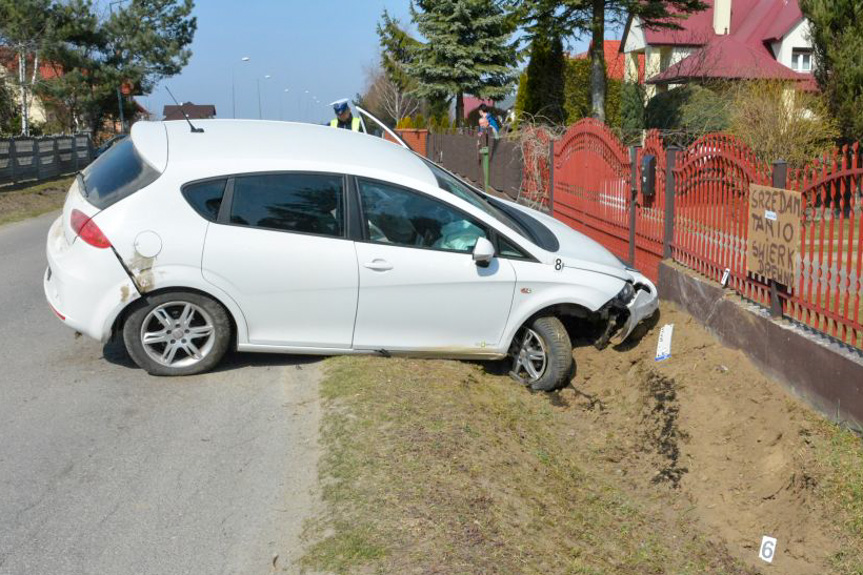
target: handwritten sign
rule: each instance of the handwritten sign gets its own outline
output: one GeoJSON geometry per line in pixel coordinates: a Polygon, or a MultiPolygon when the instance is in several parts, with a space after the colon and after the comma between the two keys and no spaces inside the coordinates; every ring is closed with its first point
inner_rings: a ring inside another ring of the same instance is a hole
{"type": "Polygon", "coordinates": [[[800,192],[751,184],[749,202],[747,260],[747,271],[775,281],[786,286],[794,286],[795,267],[799,258],[800,228],[802,209],[802,198],[800,192]]]}

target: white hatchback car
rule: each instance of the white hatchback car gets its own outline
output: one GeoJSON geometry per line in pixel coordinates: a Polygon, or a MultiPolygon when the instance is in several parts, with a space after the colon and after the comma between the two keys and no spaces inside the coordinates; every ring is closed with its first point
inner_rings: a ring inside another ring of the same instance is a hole
{"type": "Polygon", "coordinates": [[[560,318],[568,315],[599,320],[606,326],[603,341],[625,339],[637,323],[657,310],[656,286],[594,241],[541,213],[486,195],[440,167],[397,144],[358,133],[313,125],[276,122],[215,120],[199,122],[195,132],[184,122],[136,123],[129,138],[116,144],[81,173],[68,192],[63,213],[49,231],[44,289],[52,309],[70,328],[103,342],[120,333],[135,364],[154,375],[185,375],[211,370],[228,350],[306,354],[403,354],[478,359],[512,358],[512,376],[537,390],[553,389],[566,382],[572,367],[572,345],[560,318]]]}

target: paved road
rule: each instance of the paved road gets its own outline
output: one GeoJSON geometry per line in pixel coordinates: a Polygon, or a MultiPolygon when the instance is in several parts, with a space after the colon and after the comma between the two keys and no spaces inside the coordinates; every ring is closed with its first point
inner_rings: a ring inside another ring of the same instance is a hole
{"type": "Polygon", "coordinates": [[[273,555],[278,553],[280,569],[297,554],[301,521],[312,509],[317,446],[319,366],[285,356],[234,355],[221,372],[180,379],[152,378],[134,367],[121,348],[75,337],[51,312],[44,302],[41,280],[45,265],[44,240],[54,215],[0,228],[0,575],[245,574],[270,573],[273,555]]]}

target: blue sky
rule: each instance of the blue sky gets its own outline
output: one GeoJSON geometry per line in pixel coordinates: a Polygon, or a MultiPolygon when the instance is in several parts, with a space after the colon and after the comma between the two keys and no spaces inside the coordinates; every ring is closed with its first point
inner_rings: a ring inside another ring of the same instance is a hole
{"type": "MultiPolygon", "coordinates": [[[[220,118],[232,118],[232,73],[236,92],[236,116],[243,118],[258,118],[258,82],[260,86],[262,115],[264,119],[320,122],[330,119],[332,111],[328,104],[334,100],[353,96],[365,87],[365,68],[376,64],[378,56],[378,40],[375,27],[384,8],[393,16],[410,25],[409,0],[196,0],[195,14],[198,20],[198,27],[192,47],[193,57],[181,74],[163,82],[180,101],[215,105],[220,118]],[[242,62],[242,57],[250,57],[250,62],[242,62]]],[[[173,102],[161,86],[150,95],[139,99],[157,118],[161,118],[163,106],[173,102]]]]}
{"type": "MultiPolygon", "coordinates": [[[[258,84],[260,80],[262,116],[267,119],[322,121],[328,119],[332,110],[327,104],[339,98],[354,96],[365,85],[364,68],[376,63],[378,46],[375,26],[384,8],[404,22],[409,22],[409,0],[331,0],[325,1],[281,0],[196,0],[195,14],[198,27],[192,47],[193,55],[188,65],[179,75],[164,81],[179,101],[216,105],[218,118],[232,118],[232,71],[235,79],[237,117],[258,118],[258,84]],[[250,57],[250,62],[242,62],[241,57],[250,57]]],[[[150,95],[138,99],[160,119],[163,106],[173,102],[161,86],[150,95]]]]}

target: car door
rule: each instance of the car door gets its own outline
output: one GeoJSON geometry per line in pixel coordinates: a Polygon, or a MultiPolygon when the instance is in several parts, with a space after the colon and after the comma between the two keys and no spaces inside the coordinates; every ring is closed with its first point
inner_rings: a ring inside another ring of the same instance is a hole
{"type": "Polygon", "coordinates": [[[264,345],[350,349],[357,302],[358,279],[355,247],[345,232],[345,177],[335,174],[279,173],[239,176],[229,181],[218,223],[208,229],[202,263],[204,277],[231,295],[239,305],[247,321],[250,343],[264,345]]]}
{"type": "Polygon", "coordinates": [[[478,238],[488,236],[485,226],[449,204],[422,193],[378,181],[359,179],[356,184],[360,202],[365,241],[356,243],[360,285],[354,344],[355,349],[415,350],[454,355],[471,355],[498,346],[511,307],[516,273],[508,260],[496,258],[486,267],[479,266],[472,260],[472,250],[478,238]]]}

